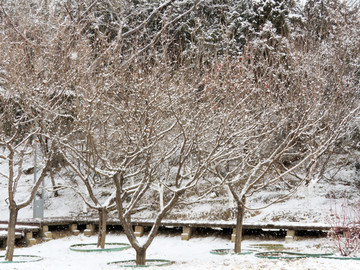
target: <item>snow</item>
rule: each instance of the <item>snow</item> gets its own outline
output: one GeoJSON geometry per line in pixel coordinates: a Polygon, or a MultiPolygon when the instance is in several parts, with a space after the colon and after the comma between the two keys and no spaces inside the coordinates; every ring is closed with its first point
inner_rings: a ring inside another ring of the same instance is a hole
{"type": "MultiPolygon", "coordinates": [[[[188,241],[181,241],[179,235],[161,235],[154,239],[153,244],[148,248],[147,259],[165,259],[174,261],[174,264],[160,268],[169,270],[188,269],[272,269],[315,269],[319,270],[340,269],[344,269],[351,270],[360,269],[360,261],[351,261],[333,260],[321,258],[310,258],[295,260],[273,260],[256,258],[254,254],[244,255],[215,255],[210,253],[210,249],[233,248],[231,240],[213,236],[203,237],[204,236],[195,237],[188,241]]],[[[33,270],[50,269],[55,270],[72,269],[76,270],[81,269],[93,270],[106,269],[120,269],[117,266],[107,265],[108,262],[123,260],[131,260],[135,258],[135,253],[133,249],[116,252],[75,252],[70,250],[69,246],[75,244],[88,243],[92,243],[96,242],[96,236],[88,237],[80,235],[53,240],[26,248],[17,248],[14,254],[23,255],[35,255],[43,257],[43,261],[20,264],[6,264],[0,265],[1,270],[33,270]]],[[[323,240],[319,239],[297,241],[293,243],[285,244],[283,240],[277,241],[266,241],[266,243],[279,244],[284,244],[285,247],[298,252],[307,252],[320,253],[325,251],[318,248],[323,245],[323,240]]],[[[124,234],[110,234],[107,238],[107,242],[117,242],[128,243],[124,234]]],[[[256,240],[243,240],[243,248],[250,248],[250,245],[264,243],[264,241],[256,240]]],[[[0,255],[4,255],[4,251],[1,251],[0,255]]],[[[156,267],[151,267],[147,269],[156,269],[156,267]]]]}
{"type": "MultiPolygon", "coordinates": [[[[31,230],[35,230],[39,229],[39,226],[22,225],[16,225],[16,229],[20,229],[18,230],[24,229],[31,230]]],[[[7,229],[8,225],[6,224],[0,224],[0,230],[3,229],[7,229]]]]}
{"type": "MultiPolygon", "coordinates": [[[[175,270],[180,269],[296,269],[360,269],[360,262],[309,258],[292,261],[259,259],[252,255],[237,256],[233,255],[216,255],[210,254],[210,249],[232,248],[233,245],[230,240],[219,237],[195,237],[188,241],[181,241],[179,235],[166,236],[160,234],[150,246],[148,252],[148,258],[168,259],[176,262],[172,265],[163,269],[175,270]]],[[[244,220],[245,224],[274,224],[291,225],[326,226],[330,212],[331,202],[329,195],[335,194],[341,195],[343,191],[351,191],[359,179],[352,165],[342,170],[331,183],[321,180],[308,187],[302,187],[295,196],[284,202],[279,203],[260,211],[248,211],[244,220]]],[[[23,264],[0,264],[0,270],[15,269],[19,270],[48,269],[118,269],[114,266],[108,266],[106,262],[135,259],[135,252],[131,249],[119,252],[99,253],[81,253],[68,250],[69,246],[73,244],[96,242],[96,236],[88,238],[80,235],[53,240],[27,248],[15,248],[15,255],[38,255],[44,257],[42,261],[23,264]]],[[[207,221],[232,224],[236,221],[232,215],[227,218],[213,216],[224,209],[228,202],[228,198],[220,197],[210,199],[212,203],[206,202],[189,206],[185,209],[175,209],[167,219],[172,220],[186,220],[190,223],[201,223],[207,221]],[[179,213],[181,218],[175,218],[179,213]]],[[[45,217],[66,217],[82,215],[91,215],[91,211],[86,214],[83,209],[82,199],[70,189],[59,191],[60,196],[54,197],[48,189],[45,193],[45,217]]],[[[325,246],[327,239],[298,240],[287,247],[306,253],[310,252],[319,253],[323,252],[316,247],[325,246]]],[[[7,197],[7,186],[6,179],[0,175],[0,220],[8,220],[7,197]]],[[[18,188],[17,200],[21,201],[27,190],[33,182],[33,175],[25,175],[22,183],[18,188]]],[[[272,192],[262,193],[256,198],[252,199],[250,207],[255,208],[262,205],[263,200],[272,199],[272,192]]],[[[57,175],[56,183],[66,185],[70,180],[65,168],[57,175]]],[[[128,242],[124,234],[116,235],[112,234],[107,237],[107,242],[128,242]]],[[[19,212],[19,220],[32,217],[32,207],[29,206],[19,212]]],[[[260,240],[243,240],[243,248],[248,248],[251,244],[260,243],[260,240]]],[[[7,166],[5,161],[0,160],[0,172],[6,174],[7,166]]],[[[140,214],[142,219],[152,218],[151,211],[140,214]]],[[[359,195],[353,192],[352,199],[354,203],[359,201],[359,195]]],[[[32,158],[24,164],[25,169],[32,166],[32,158]]],[[[46,178],[45,187],[51,187],[50,179],[46,178]]],[[[267,243],[280,243],[284,244],[284,240],[274,241],[267,241],[267,243]]],[[[0,255],[4,255],[5,250],[1,250],[0,255]]]]}
{"type": "MultiPolygon", "coordinates": [[[[158,235],[148,250],[148,258],[168,259],[176,262],[171,265],[162,268],[171,270],[186,269],[282,269],[331,269],[360,269],[360,261],[320,259],[311,258],[287,261],[288,260],[272,260],[256,258],[253,254],[240,256],[236,255],[214,255],[209,252],[213,249],[232,248],[233,244],[230,240],[219,237],[194,237],[187,241],[180,241],[180,235],[158,235]]],[[[331,206],[329,195],[334,194],[340,194],[344,191],[353,189],[358,177],[351,165],[338,174],[337,179],[330,184],[321,180],[308,187],[302,187],[295,196],[286,201],[260,211],[246,213],[245,224],[301,224],[311,226],[326,226],[331,206]]],[[[0,264],[1,270],[79,269],[119,269],[118,267],[106,265],[108,262],[135,259],[135,253],[133,249],[117,252],[93,253],[85,253],[70,251],[68,246],[75,244],[96,242],[96,236],[88,238],[81,235],[62,238],[25,248],[15,248],[15,255],[38,255],[44,257],[42,261],[23,264],[0,264]]],[[[84,215],[82,200],[70,189],[59,191],[59,197],[54,197],[49,190],[45,192],[45,217],[64,217],[84,215]]],[[[212,206],[207,202],[190,206],[189,209],[180,209],[172,211],[173,217],[167,217],[173,220],[177,213],[191,213],[180,219],[190,222],[199,223],[207,221],[214,223],[235,223],[234,216],[227,219],[217,219],[212,215],[228,204],[228,200],[222,197],[212,198],[212,206]]],[[[283,244],[295,251],[306,253],[310,252],[319,253],[325,252],[317,247],[327,246],[327,239],[300,240],[290,244],[285,244],[283,239],[276,241],[265,240],[266,243],[283,244]]],[[[0,174],[0,220],[8,220],[8,214],[7,205],[5,201],[7,197],[7,182],[0,174]]],[[[17,199],[21,200],[24,192],[33,182],[33,175],[28,175],[24,177],[24,184],[18,187],[19,193],[17,199]]],[[[119,242],[128,243],[124,234],[117,235],[111,234],[107,236],[107,242],[119,242]]],[[[29,206],[19,212],[19,219],[32,218],[32,208],[29,206]]],[[[65,184],[69,180],[65,168],[56,178],[56,183],[65,184]]],[[[253,244],[265,242],[258,240],[243,240],[243,249],[253,244]]],[[[6,174],[7,170],[6,162],[0,160],[0,172],[6,174]]],[[[262,200],[254,198],[250,207],[261,206],[262,200]]],[[[271,193],[263,193],[258,196],[262,199],[271,199],[271,193]]],[[[352,202],[358,202],[359,196],[353,193],[352,202]]],[[[142,213],[141,218],[151,217],[151,213],[142,213]]],[[[23,165],[31,167],[32,159],[23,165]]],[[[46,179],[45,186],[50,187],[50,180],[46,179]]],[[[0,255],[4,255],[5,251],[1,250],[0,255]]]]}
{"type": "MultiPolygon", "coordinates": [[[[357,205],[360,199],[360,194],[352,191],[357,189],[357,184],[359,180],[359,176],[352,163],[340,171],[334,180],[328,181],[322,179],[316,182],[311,182],[309,186],[300,187],[297,193],[289,199],[283,202],[275,204],[268,208],[256,211],[246,211],[244,222],[247,223],[301,223],[328,224],[332,206],[335,202],[334,197],[338,200],[338,206],[342,201],[341,197],[345,191],[351,196],[350,204],[357,205]]],[[[229,205],[229,200],[225,191],[216,198],[211,198],[207,201],[190,205],[183,205],[172,210],[166,219],[173,220],[194,220],[202,222],[210,221],[214,222],[218,221],[222,223],[227,222],[235,222],[234,212],[229,205]]],[[[81,198],[71,189],[59,190],[59,197],[54,197],[51,191],[51,182],[49,176],[45,180],[45,206],[44,217],[60,217],[83,216],[90,216],[97,218],[98,212],[84,209],[84,204],[81,198]]],[[[8,220],[8,206],[6,202],[7,194],[7,181],[0,173],[0,220],[8,220]]],[[[262,207],[265,203],[273,200],[276,196],[276,190],[259,193],[256,197],[248,199],[248,207],[253,208],[262,207]]],[[[19,202],[25,198],[27,193],[33,182],[33,175],[23,175],[23,178],[19,184],[16,199],[19,202]]],[[[68,173],[67,168],[63,168],[56,176],[55,180],[57,184],[66,186],[73,185],[74,181],[68,173]]],[[[18,220],[32,218],[33,214],[32,204],[31,205],[19,211],[18,220]]],[[[150,219],[155,218],[152,211],[144,211],[133,218],[150,219]]],[[[0,172],[6,175],[8,171],[6,161],[0,159],[0,172]]],[[[111,194],[112,190],[110,186],[98,190],[98,194],[111,194]]],[[[33,164],[33,160],[31,157],[24,162],[24,168],[30,168],[33,164]]],[[[104,200],[110,198],[107,195],[104,200]]]]}
{"type": "MultiPolygon", "coordinates": [[[[0,239],[6,239],[7,237],[7,230],[0,230],[0,239]]],[[[19,232],[15,232],[15,236],[17,237],[21,237],[22,235],[23,234],[19,232]]]]}
{"type": "MultiPolygon", "coordinates": [[[[45,190],[45,217],[64,216],[72,216],[82,212],[83,208],[83,201],[71,189],[67,189],[66,192],[60,192],[62,196],[58,197],[54,197],[50,191],[45,190]]],[[[8,220],[9,213],[8,212],[8,205],[6,200],[8,196],[7,184],[7,180],[4,176],[8,175],[8,166],[6,160],[0,159],[0,220],[8,220]]],[[[23,175],[19,183],[15,197],[18,203],[27,198],[28,191],[31,188],[34,181],[32,173],[31,175],[23,175]]],[[[33,214],[32,203],[31,205],[19,211],[18,219],[32,218],[33,214]]],[[[33,168],[33,158],[29,157],[24,161],[23,168],[33,168]]],[[[66,184],[68,180],[63,174],[57,176],[55,181],[59,184],[66,184]]],[[[49,176],[45,180],[45,187],[50,188],[51,186],[51,182],[49,176]]],[[[66,173],[65,169],[62,173],[66,173]]],[[[1,152],[2,154],[6,153],[1,152]]]]}

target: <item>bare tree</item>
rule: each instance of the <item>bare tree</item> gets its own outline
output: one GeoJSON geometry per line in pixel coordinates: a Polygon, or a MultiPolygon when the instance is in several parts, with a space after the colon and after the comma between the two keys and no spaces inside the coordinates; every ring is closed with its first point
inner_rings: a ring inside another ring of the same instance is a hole
{"type": "MultiPolygon", "coordinates": [[[[60,138],[59,143],[62,155],[66,161],[67,165],[85,187],[89,200],[82,190],[74,186],[70,186],[83,200],[87,207],[98,211],[99,219],[99,229],[97,247],[105,248],[107,217],[109,212],[115,210],[115,191],[104,199],[105,196],[96,192],[103,187],[109,187],[108,179],[102,175],[96,170],[101,161],[97,156],[98,146],[94,144],[94,134],[100,132],[104,123],[103,107],[101,105],[101,95],[96,98],[98,101],[93,108],[93,104],[90,100],[91,105],[82,107],[79,103],[77,108],[78,117],[74,117],[72,123],[72,129],[65,138],[60,138]]],[[[91,94],[87,90],[87,95],[91,94]]],[[[80,99],[80,96],[75,97],[80,99]]]]}
{"type": "MultiPolygon", "coordinates": [[[[15,243],[15,226],[19,210],[24,208],[31,204],[41,183],[42,183],[49,169],[48,157],[45,158],[43,167],[40,172],[40,176],[36,179],[34,184],[30,189],[29,196],[24,201],[18,202],[16,201],[15,197],[17,193],[17,187],[22,184],[23,170],[22,164],[28,155],[33,154],[32,148],[29,149],[28,141],[30,136],[28,136],[19,142],[15,142],[18,137],[16,133],[10,138],[6,138],[2,137],[1,140],[0,145],[6,148],[5,154],[0,157],[8,162],[8,174],[6,175],[2,173],[1,176],[7,180],[8,188],[8,197],[6,201],[9,207],[8,238],[7,236],[7,247],[5,259],[12,262],[15,243]]],[[[15,123],[16,129],[20,128],[19,123],[15,123]]]]}
{"type": "MultiPolygon", "coordinates": [[[[75,130],[62,140],[70,163],[79,160],[84,171],[88,171],[102,176],[103,181],[112,181],[116,192],[116,209],[126,235],[137,254],[136,263],[142,265],[146,263],[146,252],[156,235],[162,220],[178,202],[180,197],[199,183],[207,172],[208,165],[215,161],[229,141],[226,130],[235,110],[224,106],[218,106],[220,100],[206,97],[205,93],[198,94],[196,78],[188,70],[172,73],[171,66],[160,62],[144,67],[141,63],[130,71],[116,69],[116,75],[112,78],[118,82],[105,89],[97,88],[91,93],[86,89],[87,97],[77,106],[78,116],[74,123],[75,130]],[[150,209],[155,212],[155,219],[151,230],[144,244],[140,244],[135,237],[131,216],[150,209]],[[156,204],[159,200],[150,187],[160,185],[164,186],[164,206],[160,207],[156,204]]],[[[79,167],[71,166],[84,181],[95,204],[99,201],[93,194],[94,185],[90,185],[88,174],[82,175],[79,167]]]]}
{"type": "MultiPolygon", "coordinates": [[[[98,212],[99,221],[98,226],[99,227],[98,236],[97,247],[104,249],[106,244],[107,222],[108,213],[116,209],[115,200],[115,192],[114,192],[107,196],[100,192],[100,196],[96,193],[97,189],[101,189],[101,187],[109,187],[104,178],[97,171],[92,168],[97,164],[86,158],[90,157],[88,153],[94,148],[80,151],[75,147],[62,143],[62,149],[63,156],[67,162],[67,164],[85,186],[89,198],[85,197],[84,191],[77,188],[74,185],[70,186],[82,199],[86,205],[88,207],[98,212]],[[85,151],[88,154],[84,154],[85,151]]],[[[70,188],[68,186],[64,188],[70,188]]]]}
{"type": "MultiPolygon", "coordinates": [[[[197,109],[193,107],[196,102],[191,94],[194,90],[191,86],[173,77],[168,77],[168,71],[165,78],[152,78],[143,88],[144,94],[137,99],[134,110],[129,111],[130,115],[125,118],[133,122],[125,131],[128,145],[120,163],[115,163],[107,168],[116,173],[112,176],[116,189],[116,198],[118,214],[130,243],[136,251],[136,263],[140,265],[145,264],[146,252],[156,235],[162,219],[169,213],[186,191],[196,186],[206,172],[207,165],[213,160],[220,149],[221,135],[212,137],[212,132],[221,132],[222,115],[218,116],[209,114],[210,107],[208,103],[202,103],[197,109]],[[145,242],[141,245],[136,238],[131,223],[131,217],[134,211],[138,211],[145,202],[150,190],[150,186],[158,181],[165,187],[166,197],[163,208],[158,208],[154,222],[145,242]],[[209,152],[205,152],[203,148],[212,145],[207,140],[215,140],[209,152]],[[132,189],[134,190],[130,197],[128,191],[132,189]]],[[[118,116],[123,112],[119,111],[118,116]]]]}
{"type": "MultiPolygon", "coordinates": [[[[30,94],[30,98],[18,98],[18,96],[9,94],[0,97],[1,108],[0,115],[0,123],[1,127],[0,136],[0,144],[4,150],[0,157],[7,162],[8,166],[7,172],[1,173],[0,177],[5,178],[8,186],[8,197],[5,201],[7,202],[9,209],[9,218],[8,227],[7,248],[5,258],[7,260],[12,261],[13,257],[15,241],[15,226],[19,210],[24,208],[31,204],[41,183],[42,183],[49,170],[50,160],[52,153],[51,146],[48,146],[48,151],[44,156],[38,178],[34,179],[34,184],[29,186],[28,195],[26,198],[19,202],[16,198],[18,194],[18,187],[27,185],[24,178],[24,162],[34,155],[34,147],[31,146],[31,142],[38,143],[44,147],[45,143],[46,137],[42,135],[42,115],[37,112],[34,116],[33,111],[35,109],[34,102],[31,98],[31,94],[28,90],[26,94],[30,94]]],[[[9,74],[9,85],[12,85],[12,74],[9,74]]],[[[15,93],[23,96],[20,91],[15,93]]]]}
{"type": "Polygon", "coordinates": [[[165,1],[157,6],[139,23],[123,32],[122,19],[119,9],[110,1],[54,2],[53,4],[24,1],[19,0],[13,3],[1,2],[2,38],[1,49],[5,52],[2,59],[9,77],[9,90],[31,96],[25,103],[37,113],[29,114],[37,120],[41,116],[42,121],[32,134],[51,134],[49,145],[54,146],[54,138],[73,155],[67,159],[77,159],[83,163],[80,167],[70,165],[86,185],[94,206],[107,210],[92,193],[93,186],[88,185],[90,171],[114,180],[118,196],[118,211],[129,238],[139,254],[138,263],[144,264],[146,249],[155,236],[161,220],[176,202],[179,196],[197,183],[204,172],[211,155],[204,160],[189,157],[202,152],[196,151],[201,137],[206,135],[205,129],[210,133],[210,125],[205,126],[210,120],[214,131],[221,120],[216,122],[213,117],[205,118],[205,114],[199,113],[209,110],[208,105],[202,105],[196,115],[190,108],[197,102],[193,83],[187,83],[182,76],[175,79],[179,86],[169,83],[173,78],[171,67],[166,63],[163,76],[159,73],[161,65],[157,53],[150,57],[143,54],[152,50],[169,27],[175,24],[196,7],[197,1],[175,17],[169,17],[167,22],[149,36],[146,29],[156,18],[173,4],[173,0],[165,1]],[[167,182],[163,184],[174,199],[161,210],[146,247],[141,247],[133,236],[129,220],[131,215],[142,208],[137,206],[154,181],[155,171],[160,179],[160,163],[169,162],[170,157],[177,168],[176,176],[169,175],[175,182],[175,188],[171,188],[167,182]],[[103,13],[111,12],[119,27],[114,35],[110,24],[98,26],[103,16],[98,17],[97,8],[103,13]],[[122,204],[129,195],[133,196],[128,206],[129,210],[125,213],[122,204]],[[169,84],[170,90],[166,90],[161,83],[169,84]],[[187,90],[183,94],[180,90],[180,84],[187,90]],[[119,172],[126,181],[119,182],[119,172]],[[196,127],[200,135],[191,134],[196,127]],[[147,78],[146,85],[142,83],[143,77],[147,78]],[[190,174],[184,169],[189,166],[190,174]],[[21,12],[26,12],[29,16],[24,16],[21,12]],[[134,81],[127,76],[135,76],[134,81]],[[183,103],[187,111],[181,109],[183,103]],[[131,72],[137,68],[140,72],[131,72]],[[192,120],[188,124],[186,117],[192,120]],[[21,78],[17,80],[15,74],[21,78]]]}
{"type": "Polygon", "coordinates": [[[227,61],[218,63],[220,69],[210,72],[206,79],[205,87],[217,93],[227,87],[233,87],[238,99],[243,95],[249,95],[248,102],[244,103],[237,114],[238,120],[244,133],[235,139],[221,162],[212,164],[211,171],[219,178],[219,186],[222,182],[228,186],[237,204],[237,218],[235,252],[241,252],[241,238],[244,210],[255,210],[246,200],[265,189],[277,187],[280,192],[276,198],[259,209],[264,208],[286,199],[297,191],[300,186],[309,183],[313,176],[320,177],[336,143],[345,133],[349,124],[358,115],[357,94],[358,83],[353,75],[356,70],[343,59],[339,60],[336,54],[327,56],[328,64],[324,64],[323,54],[318,51],[306,51],[293,40],[281,40],[274,43],[274,39],[267,39],[270,31],[264,28],[265,40],[255,40],[246,46],[241,58],[231,62],[227,61]]]}
{"type": "Polygon", "coordinates": [[[58,50],[61,44],[69,45],[61,42],[64,33],[61,28],[56,31],[45,23],[42,19],[42,9],[32,9],[32,5],[25,1],[19,1],[8,3],[0,2],[0,49],[2,53],[0,57],[0,62],[4,71],[6,83],[2,88],[0,94],[0,144],[4,150],[1,156],[8,164],[8,171],[0,176],[8,182],[8,195],[7,202],[10,210],[7,246],[5,259],[12,262],[14,250],[15,228],[18,211],[29,205],[33,200],[40,185],[51,169],[51,163],[55,145],[49,136],[50,132],[59,136],[66,133],[65,125],[68,120],[67,111],[64,105],[69,103],[66,91],[69,86],[69,78],[73,77],[73,72],[66,69],[67,61],[58,61],[62,59],[69,60],[68,56],[60,55],[58,50]],[[34,149],[32,145],[37,140],[43,152],[43,158],[38,171],[38,176],[33,184],[28,187],[26,198],[19,202],[18,191],[19,187],[28,186],[23,173],[23,163],[34,155],[34,149]],[[30,16],[25,16],[17,8],[13,8],[12,4],[17,4],[30,16]]]}
{"type": "MultiPolygon", "coordinates": [[[[225,139],[222,124],[228,117],[217,110],[218,99],[204,98],[202,93],[198,95],[196,87],[196,77],[192,76],[189,70],[177,74],[164,55],[155,53],[148,57],[143,53],[153,49],[168,26],[173,25],[195,7],[197,1],[180,15],[172,19],[157,32],[138,44],[136,42],[145,27],[162,11],[175,1],[166,1],[154,10],[136,27],[117,36],[116,42],[107,36],[107,31],[96,31],[96,37],[102,49],[94,46],[92,38],[87,40],[81,37],[85,31],[92,31],[92,16],[81,16],[98,7],[95,1],[85,9],[81,4],[77,6],[79,12],[74,12],[74,6],[65,6],[69,18],[78,29],[74,31],[77,36],[76,40],[68,50],[79,56],[69,60],[69,67],[76,69],[71,87],[71,105],[74,112],[71,117],[71,129],[65,136],[58,139],[69,165],[85,185],[92,202],[87,201],[88,205],[98,210],[103,218],[99,217],[100,227],[98,244],[103,245],[105,241],[106,213],[113,208],[111,198],[103,203],[95,194],[95,181],[92,175],[100,175],[103,182],[113,181],[116,192],[116,203],[119,216],[129,240],[137,252],[137,264],[145,264],[146,250],[156,235],[162,219],[174,206],[187,189],[192,189],[206,172],[207,164],[215,158],[225,139]],[[131,224],[131,215],[154,206],[153,200],[148,200],[152,193],[150,187],[159,184],[164,187],[164,206],[158,211],[153,228],[146,243],[142,245],[136,240],[131,224]],[[133,46],[131,54],[122,53],[122,46],[130,42],[133,46]],[[93,51],[86,51],[90,47],[93,51]]],[[[112,5],[105,8],[115,11],[112,5]]]]}

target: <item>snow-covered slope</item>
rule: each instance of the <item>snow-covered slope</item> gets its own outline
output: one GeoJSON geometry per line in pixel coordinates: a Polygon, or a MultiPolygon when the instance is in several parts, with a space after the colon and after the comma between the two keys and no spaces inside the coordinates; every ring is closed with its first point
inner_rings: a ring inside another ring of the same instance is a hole
{"type": "MultiPolygon", "coordinates": [[[[357,172],[355,161],[350,161],[331,179],[321,179],[316,182],[312,182],[307,186],[300,187],[297,193],[289,199],[280,203],[275,204],[265,209],[249,211],[246,211],[245,218],[245,223],[258,222],[282,223],[287,222],[316,223],[328,223],[332,212],[336,206],[340,212],[341,205],[344,201],[343,196],[346,196],[345,202],[356,207],[360,199],[360,176],[357,172]]],[[[200,203],[189,205],[183,205],[174,209],[167,218],[171,219],[175,219],[211,221],[226,221],[235,220],[235,207],[231,207],[231,201],[226,197],[226,193],[214,192],[208,199],[200,203]]],[[[83,201],[73,190],[68,188],[59,191],[59,196],[54,196],[52,191],[50,178],[48,177],[45,183],[45,217],[53,217],[87,215],[92,215],[96,216],[98,212],[92,212],[84,207],[83,201]]],[[[266,203],[273,200],[279,191],[275,189],[265,191],[254,197],[249,199],[247,203],[249,208],[260,208],[266,203]]],[[[6,220],[8,217],[8,213],[6,200],[7,196],[7,183],[4,177],[0,175],[0,220],[6,220]]],[[[26,192],[33,183],[33,174],[24,175],[24,177],[18,187],[18,191],[17,200],[20,201],[26,197],[26,192]]],[[[63,168],[57,175],[55,180],[57,185],[68,186],[76,181],[67,168],[63,168]]],[[[31,218],[33,215],[32,205],[19,211],[19,219],[27,218],[31,218]]],[[[103,195],[105,200],[107,195],[111,194],[111,185],[108,187],[104,187],[96,192],[103,195]]],[[[137,217],[144,218],[150,218],[154,217],[154,212],[150,210],[137,214],[137,217]]],[[[2,160],[0,160],[0,172],[6,175],[7,169],[7,164],[2,160]]],[[[24,167],[32,167],[32,159],[29,159],[24,167]]]]}

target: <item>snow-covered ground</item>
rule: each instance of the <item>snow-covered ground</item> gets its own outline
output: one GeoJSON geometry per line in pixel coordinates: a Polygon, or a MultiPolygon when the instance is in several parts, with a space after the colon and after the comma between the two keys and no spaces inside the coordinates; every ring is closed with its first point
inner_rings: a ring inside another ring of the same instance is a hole
{"type": "MultiPolygon", "coordinates": [[[[167,259],[175,262],[174,264],[160,268],[161,269],[176,270],[181,269],[194,269],[198,270],[207,269],[273,269],[289,269],[294,270],[299,269],[303,270],[307,269],[326,270],[336,269],[351,270],[356,270],[360,269],[360,261],[324,259],[325,258],[311,258],[292,260],[281,260],[261,259],[256,257],[252,254],[246,255],[215,255],[210,253],[211,249],[230,248],[234,245],[227,239],[212,236],[208,237],[199,237],[193,238],[188,241],[181,241],[180,236],[172,235],[159,235],[148,249],[148,259],[167,259]]],[[[17,248],[14,254],[23,255],[37,255],[43,257],[43,261],[27,263],[0,264],[0,269],[5,270],[51,270],[65,270],[69,269],[79,270],[84,269],[89,270],[112,269],[119,269],[119,266],[107,265],[108,262],[123,260],[130,260],[135,258],[135,253],[132,249],[116,252],[75,252],[70,250],[69,246],[73,244],[90,243],[96,242],[96,236],[86,237],[80,235],[54,240],[26,248],[17,248]]],[[[243,240],[243,247],[246,248],[253,244],[264,243],[284,244],[288,251],[289,250],[307,253],[311,252],[316,253],[322,253],[327,251],[318,247],[324,246],[324,239],[313,239],[309,240],[302,240],[287,244],[282,241],[270,241],[248,240],[243,240]]],[[[126,237],[122,234],[117,235],[113,234],[107,237],[107,242],[120,242],[127,243],[126,237]]],[[[4,255],[4,251],[0,251],[0,255],[4,255]]],[[[147,269],[154,269],[157,267],[151,267],[147,269]]]]}
{"type": "MultiPolygon", "coordinates": [[[[347,261],[314,258],[294,260],[295,261],[259,259],[252,255],[226,255],[222,256],[210,254],[210,249],[230,248],[234,246],[229,239],[210,237],[193,238],[189,241],[181,241],[179,235],[171,236],[159,235],[148,250],[148,258],[168,259],[176,262],[172,265],[165,267],[170,270],[185,269],[324,269],[360,269],[360,261],[347,261]]],[[[326,223],[333,203],[331,198],[334,194],[338,199],[345,191],[349,196],[349,202],[356,206],[359,201],[359,175],[351,163],[340,172],[334,181],[321,180],[300,188],[298,192],[290,199],[260,211],[247,211],[244,223],[268,222],[273,223],[299,222],[308,224],[315,223],[319,224],[326,223]]],[[[34,270],[49,269],[114,269],[106,262],[134,259],[136,255],[132,249],[119,252],[99,253],[81,253],[68,250],[70,244],[96,242],[96,237],[87,238],[82,235],[54,240],[26,248],[16,248],[15,254],[24,255],[39,255],[43,257],[42,261],[23,264],[0,264],[0,269],[34,270]]],[[[228,198],[215,195],[209,201],[201,204],[190,205],[185,209],[173,209],[170,218],[205,221],[214,221],[218,220],[229,221],[235,220],[232,212],[225,218],[223,210],[228,208],[228,198]]],[[[77,216],[85,214],[82,200],[70,189],[60,191],[58,197],[54,197],[49,190],[45,192],[45,217],[77,216]]],[[[312,252],[317,253],[325,252],[316,248],[326,246],[326,239],[299,240],[287,246],[295,251],[306,253],[312,252]]],[[[7,186],[6,179],[0,175],[0,220],[8,220],[7,193],[7,186]]],[[[17,201],[22,201],[28,195],[27,191],[33,182],[33,175],[24,175],[22,182],[18,187],[17,201]]],[[[267,192],[252,200],[250,207],[261,206],[263,202],[272,199],[272,192],[267,192]]],[[[56,178],[56,183],[65,185],[74,180],[66,174],[66,167],[56,178]]],[[[19,219],[32,218],[32,207],[29,206],[19,212],[19,219]]],[[[106,242],[127,242],[125,235],[109,235],[106,242]]],[[[7,166],[5,161],[0,160],[0,172],[7,174],[7,166]]],[[[244,240],[244,248],[257,242],[254,240],[244,240]]],[[[25,168],[33,166],[31,159],[25,163],[25,168]]],[[[142,213],[142,218],[151,217],[151,212],[142,213]]],[[[50,188],[51,184],[48,177],[45,185],[50,188]]],[[[99,194],[106,193],[107,189],[99,190],[99,194]]],[[[285,243],[283,240],[271,243],[285,243]]],[[[0,255],[4,255],[4,251],[0,251],[0,255]]]]}

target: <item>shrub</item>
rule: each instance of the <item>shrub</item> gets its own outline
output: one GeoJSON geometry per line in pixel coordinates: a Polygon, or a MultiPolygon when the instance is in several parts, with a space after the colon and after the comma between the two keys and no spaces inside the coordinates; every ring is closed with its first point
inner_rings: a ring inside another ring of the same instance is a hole
{"type": "Polygon", "coordinates": [[[330,220],[331,229],[328,235],[332,248],[342,256],[357,256],[360,250],[360,202],[355,206],[351,205],[349,201],[349,197],[347,193],[344,193],[341,205],[337,206],[335,198],[334,203],[331,207],[331,211],[330,220]]]}

